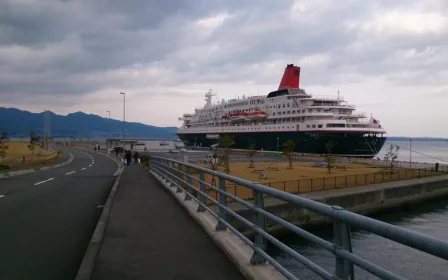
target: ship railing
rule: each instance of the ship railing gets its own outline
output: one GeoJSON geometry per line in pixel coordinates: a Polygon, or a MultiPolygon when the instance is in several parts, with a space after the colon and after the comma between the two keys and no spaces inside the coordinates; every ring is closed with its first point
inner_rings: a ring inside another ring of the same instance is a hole
{"type": "MultiPolygon", "coordinates": [[[[275,189],[256,182],[252,182],[226,174],[173,159],[158,157],[150,157],[149,162],[150,172],[176,195],[182,195],[186,208],[190,209],[195,208],[197,213],[190,210],[192,215],[197,215],[198,220],[209,220],[214,217],[216,224],[213,232],[209,234],[215,238],[226,238],[225,243],[229,242],[229,233],[233,234],[234,239],[243,241],[243,245],[237,245],[244,247],[240,252],[251,249],[252,254],[247,256],[247,262],[255,266],[268,263],[287,279],[300,279],[295,274],[272,257],[267,250],[267,243],[276,247],[291,258],[298,261],[323,279],[355,279],[355,265],[381,279],[405,279],[397,274],[379,266],[353,252],[352,247],[352,228],[363,230],[448,261],[448,242],[431,237],[348,211],[338,206],[332,206],[275,189]],[[334,234],[334,239],[329,241],[311,233],[267,211],[265,207],[265,200],[271,198],[275,199],[323,216],[332,221],[334,234]],[[334,254],[335,272],[330,272],[290,247],[267,231],[267,221],[286,229],[298,236],[334,254]],[[226,185],[230,183],[238,185],[246,192],[251,193],[251,200],[245,200],[229,192],[226,185]],[[241,229],[237,229],[234,223],[246,226],[253,235],[253,240],[247,237],[241,229]],[[241,206],[252,214],[243,216],[243,212],[233,210],[236,204],[241,206]],[[210,190],[219,194],[217,200],[209,195],[210,190]]],[[[223,244],[229,254],[239,254],[223,244]]]]}
{"type": "Polygon", "coordinates": [[[339,96],[327,95],[312,95],[311,99],[327,100],[334,101],[339,101],[344,102],[345,100],[343,96],[339,96]]]}

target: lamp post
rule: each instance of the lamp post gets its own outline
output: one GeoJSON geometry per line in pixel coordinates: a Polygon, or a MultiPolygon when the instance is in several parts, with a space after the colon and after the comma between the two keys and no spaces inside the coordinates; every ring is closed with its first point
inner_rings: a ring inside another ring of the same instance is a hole
{"type": "Polygon", "coordinates": [[[119,93],[122,95],[123,95],[123,116],[122,133],[122,145],[124,148],[124,141],[125,137],[124,133],[125,129],[125,107],[126,93],[122,92],[119,93]]]}
{"type": "MultiPolygon", "coordinates": [[[[108,150],[110,148],[109,145],[109,141],[112,141],[110,139],[111,137],[110,132],[109,130],[108,135],[109,140],[106,140],[106,145],[108,150]]],[[[108,115],[108,119],[110,120],[110,111],[109,110],[107,111],[108,115]]]]}

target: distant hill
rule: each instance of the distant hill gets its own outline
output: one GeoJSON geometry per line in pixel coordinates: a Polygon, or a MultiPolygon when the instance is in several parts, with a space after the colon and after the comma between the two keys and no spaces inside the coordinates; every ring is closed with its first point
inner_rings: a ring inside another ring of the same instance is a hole
{"type": "MultiPolygon", "coordinates": [[[[54,138],[83,138],[100,139],[110,137],[121,137],[122,129],[122,121],[105,118],[96,115],[79,112],[69,114],[65,116],[55,114],[50,111],[51,117],[50,116],[51,136],[54,138]]],[[[33,113],[13,108],[6,108],[0,107],[0,131],[6,131],[11,138],[28,137],[30,132],[34,132],[38,135],[43,135],[44,129],[44,113],[33,113]]],[[[125,129],[125,134],[126,138],[176,138],[177,127],[159,127],[133,122],[126,122],[125,129]]]]}

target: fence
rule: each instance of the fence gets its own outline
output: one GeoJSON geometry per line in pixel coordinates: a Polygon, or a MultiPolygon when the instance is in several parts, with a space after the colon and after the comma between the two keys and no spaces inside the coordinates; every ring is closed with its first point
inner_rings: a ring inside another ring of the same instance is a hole
{"type": "Polygon", "coordinates": [[[185,200],[195,200],[198,204],[197,212],[208,212],[217,219],[216,231],[222,231],[229,230],[254,250],[250,263],[254,265],[269,263],[288,279],[299,279],[265,252],[268,241],[294,259],[300,262],[306,267],[324,279],[332,279],[355,280],[354,265],[382,279],[403,279],[403,278],[353,253],[351,243],[351,227],[355,227],[443,259],[448,260],[448,242],[443,241],[347,211],[337,206],[331,206],[245,180],[197,166],[175,160],[158,157],[151,157],[149,166],[151,171],[173,187],[178,193],[185,192],[185,200]],[[334,238],[333,242],[327,241],[300,228],[264,210],[264,196],[273,197],[320,214],[333,220],[334,238]],[[270,219],[295,234],[311,242],[332,253],[335,257],[335,270],[334,275],[311,261],[289,247],[270,234],[265,231],[265,219],[270,219]],[[226,191],[228,182],[247,188],[252,192],[253,202],[246,201],[226,191]],[[253,221],[249,221],[228,207],[228,199],[245,207],[256,213],[253,221]],[[254,241],[250,240],[228,222],[229,215],[244,224],[255,233],[254,241]],[[218,178],[218,187],[214,186],[206,182],[205,174],[218,178]],[[209,188],[219,193],[218,199],[213,198],[206,193],[209,188]],[[207,205],[208,200],[219,208],[216,213],[207,205]],[[199,190],[195,189],[193,182],[198,182],[200,186],[199,190]],[[198,178],[192,175],[194,173],[199,174],[198,178]]]}
{"type": "MultiPolygon", "coordinates": [[[[341,188],[383,183],[401,180],[420,178],[447,174],[447,172],[435,171],[428,169],[401,169],[397,168],[392,170],[392,172],[385,171],[381,171],[373,173],[369,173],[349,175],[344,175],[329,177],[303,179],[283,181],[267,182],[264,184],[272,188],[286,192],[296,194],[341,188]]],[[[243,199],[252,199],[252,193],[246,187],[234,184],[228,184],[226,187],[226,191],[243,199]]],[[[216,199],[218,196],[218,192],[209,189],[208,194],[216,199]]],[[[214,179],[209,176],[206,176],[206,180],[212,183],[214,179]]],[[[194,182],[194,186],[198,189],[200,184],[194,182]]],[[[195,176],[198,174],[191,174],[195,176]]]]}

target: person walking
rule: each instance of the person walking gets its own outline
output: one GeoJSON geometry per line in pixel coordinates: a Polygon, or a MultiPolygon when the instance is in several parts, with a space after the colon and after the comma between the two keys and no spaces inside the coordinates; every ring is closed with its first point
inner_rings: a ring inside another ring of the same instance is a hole
{"type": "Polygon", "coordinates": [[[137,164],[138,162],[139,157],[139,153],[136,151],[135,151],[133,156],[134,158],[134,163],[137,164]]]}
{"type": "Polygon", "coordinates": [[[126,151],[125,157],[126,159],[126,163],[129,167],[131,162],[132,156],[132,155],[130,151],[126,151]]]}

